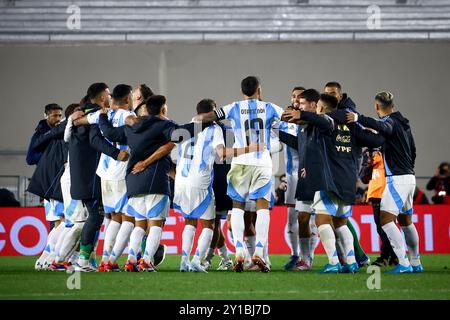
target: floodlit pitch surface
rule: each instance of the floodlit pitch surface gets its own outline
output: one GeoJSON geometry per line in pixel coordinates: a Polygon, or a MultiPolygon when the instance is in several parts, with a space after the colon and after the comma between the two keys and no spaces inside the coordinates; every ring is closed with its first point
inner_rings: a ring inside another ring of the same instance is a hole
{"type": "MultiPolygon", "coordinates": [[[[238,274],[231,271],[211,271],[207,274],[191,273],[182,273],[178,271],[180,257],[168,255],[156,273],[81,273],[78,283],[65,272],[34,271],[35,257],[0,257],[0,299],[177,299],[254,299],[258,300],[273,299],[450,299],[450,255],[423,255],[422,259],[425,270],[424,274],[384,275],[390,268],[381,268],[380,289],[368,289],[368,282],[374,285],[374,274],[368,274],[366,268],[361,269],[358,274],[339,274],[325,275],[317,273],[326,261],[325,255],[317,255],[313,272],[287,272],[282,270],[282,266],[287,261],[288,255],[271,255],[272,272],[265,274],[258,272],[246,272],[238,274]],[[70,287],[79,286],[80,289],[68,289],[68,281],[70,287]]],[[[219,260],[216,256],[213,261],[216,268],[219,260]]],[[[124,257],[119,261],[124,264],[124,257]]]]}

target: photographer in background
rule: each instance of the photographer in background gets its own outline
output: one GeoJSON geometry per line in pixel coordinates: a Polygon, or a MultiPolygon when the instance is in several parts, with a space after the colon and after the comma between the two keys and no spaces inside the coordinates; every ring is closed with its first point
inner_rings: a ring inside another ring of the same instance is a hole
{"type": "Polygon", "coordinates": [[[287,187],[287,179],[285,174],[282,174],[279,179],[280,182],[276,190],[275,191],[275,196],[274,194],[275,200],[275,205],[284,205],[285,203],[285,194],[287,187]]]}
{"type": "Polygon", "coordinates": [[[435,194],[432,198],[433,204],[450,204],[450,163],[444,162],[439,165],[435,175],[431,178],[426,187],[427,190],[435,190],[435,194]]]}

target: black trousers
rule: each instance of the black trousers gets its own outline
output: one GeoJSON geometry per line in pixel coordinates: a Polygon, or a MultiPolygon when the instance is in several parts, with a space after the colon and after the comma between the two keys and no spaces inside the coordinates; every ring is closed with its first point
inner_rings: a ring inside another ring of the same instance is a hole
{"type": "Polygon", "coordinates": [[[392,248],[389,240],[386,234],[382,228],[381,226],[380,217],[380,205],[381,199],[372,199],[372,205],[374,217],[374,221],[375,221],[377,227],[377,231],[381,239],[382,244],[381,245],[381,253],[380,255],[382,258],[387,260],[391,258],[396,258],[396,256],[392,248]]]}
{"type": "Polygon", "coordinates": [[[83,205],[88,209],[89,215],[82,230],[81,237],[81,245],[85,246],[92,245],[92,249],[95,246],[96,238],[103,222],[104,216],[100,213],[99,208],[101,203],[100,200],[94,199],[89,200],[83,200],[83,205]]]}

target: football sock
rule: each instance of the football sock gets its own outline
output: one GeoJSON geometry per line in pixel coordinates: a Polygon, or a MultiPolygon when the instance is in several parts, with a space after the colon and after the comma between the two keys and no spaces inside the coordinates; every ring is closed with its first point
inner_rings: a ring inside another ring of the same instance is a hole
{"type": "Polygon", "coordinates": [[[294,207],[288,207],[288,228],[287,232],[288,234],[289,244],[291,248],[291,255],[293,255],[298,256],[299,254],[299,249],[298,251],[299,243],[299,235],[298,216],[297,212],[294,207]]]}
{"type": "Polygon", "coordinates": [[[410,263],[406,254],[405,246],[404,245],[404,241],[400,231],[397,227],[394,222],[390,222],[382,226],[382,228],[388,237],[388,238],[393,249],[398,259],[400,264],[406,267],[410,265],[410,263]]]}
{"type": "Polygon", "coordinates": [[[143,258],[148,263],[153,262],[153,257],[160,243],[160,241],[162,234],[162,228],[158,226],[152,226],[150,229],[143,258]]]}
{"type": "Polygon", "coordinates": [[[345,225],[335,229],[339,239],[342,245],[344,261],[348,264],[352,264],[356,262],[354,249],[353,247],[353,243],[354,243],[352,234],[347,226],[348,225],[345,225]]]}
{"type": "Polygon", "coordinates": [[[231,222],[232,231],[234,242],[234,243],[236,250],[236,257],[238,256],[245,257],[244,242],[244,210],[237,208],[233,208],[232,210],[230,222],[231,222]]]}
{"type": "Polygon", "coordinates": [[[300,238],[300,248],[301,260],[309,264],[310,264],[310,255],[311,257],[310,250],[310,238],[300,238]]]}
{"type": "Polygon", "coordinates": [[[254,236],[246,236],[245,239],[245,243],[247,247],[248,252],[250,256],[254,256],[253,255],[255,251],[256,237],[254,236]]]}
{"type": "Polygon", "coordinates": [[[357,233],[352,224],[349,219],[348,221],[347,219],[347,226],[352,235],[353,239],[353,243],[355,256],[359,259],[364,258],[366,255],[360,244],[357,233]]]}
{"type": "Polygon", "coordinates": [[[138,226],[135,226],[130,236],[128,260],[134,263],[138,262],[136,257],[143,239],[145,233],[144,229],[138,226]]]}
{"type": "Polygon", "coordinates": [[[330,224],[323,224],[318,227],[319,235],[320,233],[320,238],[325,250],[330,264],[334,265],[338,263],[339,262],[336,249],[336,240],[334,232],[330,224]]]}
{"type": "Polygon", "coordinates": [[[266,242],[267,244],[270,219],[270,211],[267,209],[261,209],[257,211],[257,216],[255,225],[256,235],[256,243],[254,255],[260,257],[264,257],[264,252],[263,252],[266,242]]]}
{"type": "Polygon", "coordinates": [[[108,261],[118,233],[121,227],[121,223],[118,222],[112,219],[105,233],[103,252],[102,258],[101,262],[106,262],[108,261]]]}
{"type": "Polygon", "coordinates": [[[414,224],[409,224],[411,225],[401,227],[405,236],[406,243],[408,247],[408,249],[411,259],[411,265],[416,266],[420,264],[421,264],[419,250],[419,238],[417,230],[414,224]]]}
{"type": "Polygon", "coordinates": [[[193,225],[185,225],[182,235],[182,260],[189,261],[190,259],[190,254],[192,250],[193,246],[196,229],[193,225]]]}
{"type": "Polygon", "coordinates": [[[130,236],[134,228],[134,223],[129,221],[123,221],[117,235],[115,243],[110,255],[109,259],[112,264],[116,263],[117,261],[121,256],[129,241],[130,237],[130,236]]]}
{"type": "Polygon", "coordinates": [[[194,256],[193,261],[200,262],[202,258],[204,258],[206,254],[206,252],[210,245],[213,235],[213,229],[207,228],[204,227],[199,237],[198,242],[197,248],[194,256]]]}
{"type": "Polygon", "coordinates": [[[75,222],[74,224],[66,235],[62,244],[58,255],[55,259],[55,262],[60,263],[66,261],[71,257],[68,255],[78,247],[79,241],[84,223],[85,222],[75,222]]]}

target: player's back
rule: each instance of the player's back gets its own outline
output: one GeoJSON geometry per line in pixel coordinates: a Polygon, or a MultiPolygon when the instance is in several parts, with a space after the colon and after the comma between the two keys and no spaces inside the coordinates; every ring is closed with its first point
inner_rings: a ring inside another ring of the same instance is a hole
{"type": "Polygon", "coordinates": [[[175,183],[191,185],[194,187],[202,189],[206,189],[212,184],[213,168],[216,157],[216,148],[220,145],[224,145],[223,134],[221,128],[217,125],[212,125],[194,137],[178,145],[178,156],[175,183]]]}
{"type": "MultiPolygon", "coordinates": [[[[100,158],[98,167],[96,172],[102,179],[111,180],[120,180],[125,179],[126,174],[126,170],[128,162],[115,160],[108,156],[103,153],[100,158]]],[[[110,109],[107,114],[108,119],[111,123],[113,127],[120,127],[125,125],[125,120],[129,115],[134,115],[133,111],[121,109],[110,109]]],[[[88,119],[89,123],[99,123],[99,111],[88,115],[88,119]]],[[[111,143],[116,147],[121,150],[129,150],[128,146],[117,143],[111,143]]]]}
{"type": "Polygon", "coordinates": [[[241,148],[249,146],[252,143],[262,143],[266,144],[266,150],[260,152],[256,152],[240,155],[232,159],[232,164],[253,165],[253,166],[272,167],[272,162],[270,154],[271,145],[270,140],[270,133],[273,122],[280,119],[283,109],[273,103],[261,101],[256,99],[249,99],[232,103],[216,111],[219,119],[229,119],[235,136],[234,148],[241,148]]]}

